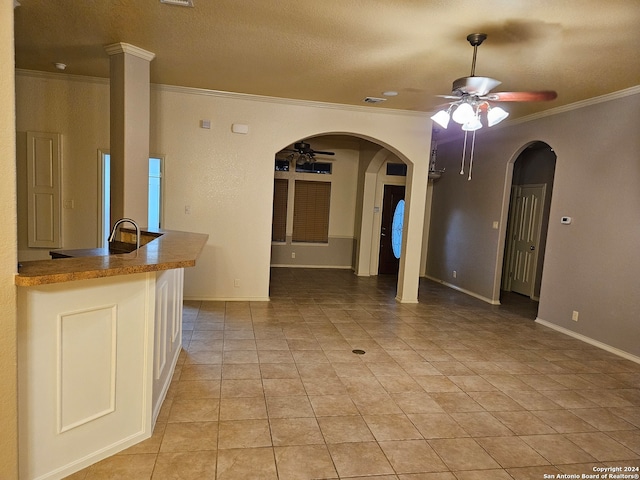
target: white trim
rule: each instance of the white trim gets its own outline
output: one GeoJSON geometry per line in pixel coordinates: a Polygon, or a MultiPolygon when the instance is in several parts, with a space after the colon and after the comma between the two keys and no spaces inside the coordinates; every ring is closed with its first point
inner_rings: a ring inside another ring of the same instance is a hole
{"type": "MultiPolygon", "coordinates": [[[[337,109],[349,111],[364,112],[371,114],[385,114],[427,118],[431,114],[428,112],[414,111],[367,106],[354,105],[295,99],[223,91],[200,88],[151,83],[151,89],[160,91],[234,99],[239,100],[244,100],[305,107],[337,109]]],[[[20,76],[49,79],[68,80],[110,85],[110,79],[106,78],[47,72],[23,69],[15,69],[16,76],[20,76]]]]}
{"type": "Polygon", "coordinates": [[[184,296],[183,300],[188,301],[231,301],[254,302],[269,302],[271,298],[267,297],[220,297],[198,296],[184,296]]]}
{"type": "Polygon", "coordinates": [[[599,341],[575,332],[542,319],[538,318],[534,321],[537,323],[584,342],[594,346],[631,361],[640,364],[640,357],[614,347],[599,341]]]}
{"type": "Polygon", "coordinates": [[[594,105],[637,94],[640,94],[640,85],[610,93],[582,100],[569,104],[556,107],[526,116],[514,119],[501,126],[508,126],[515,125],[566,112],[594,105]]]}
{"type": "Polygon", "coordinates": [[[297,268],[330,269],[353,269],[353,265],[312,265],[290,264],[271,264],[270,267],[277,268],[297,268]]]}
{"type": "Polygon", "coordinates": [[[500,301],[493,300],[487,297],[485,297],[476,293],[465,289],[436,278],[427,275],[425,278],[436,282],[458,291],[459,291],[473,297],[483,301],[492,305],[501,305],[500,301]]]}
{"type": "Polygon", "coordinates": [[[155,58],[155,53],[148,51],[134,45],[122,42],[106,45],[104,48],[106,52],[109,56],[120,54],[128,54],[140,58],[149,62],[155,58]]]}

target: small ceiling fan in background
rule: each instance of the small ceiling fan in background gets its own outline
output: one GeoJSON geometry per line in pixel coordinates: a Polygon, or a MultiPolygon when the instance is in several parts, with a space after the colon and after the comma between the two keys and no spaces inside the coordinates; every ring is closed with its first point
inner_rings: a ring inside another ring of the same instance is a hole
{"type": "MultiPolygon", "coordinates": [[[[294,149],[284,149],[277,153],[281,154],[285,154],[287,160],[298,165],[301,165],[307,163],[316,163],[315,155],[332,156],[336,154],[334,152],[317,150],[312,149],[310,144],[303,141],[294,143],[294,149]]],[[[326,160],[332,160],[331,158],[326,160]]]]}
{"type": "Polygon", "coordinates": [[[453,83],[451,94],[438,96],[449,100],[446,108],[439,111],[430,118],[443,128],[447,129],[450,119],[459,124],[465,133],[461,173],[464,174],[464,163],[466,151],[468,132],[473,132],[471,147],[469,173],[468,180],[471,180],[471,173],[475,141],[475,132],[482,127],[482,113],[486,112],[486,122],[488,127],[492,127],[508,117],[509,113],[499,106],[493,104],[499,102],[516,102],[549,101],[557,98],[557,93],[551,90],[516,92],[491,92],[491,90],[502,83],[498,80],[489,77],[475,76],[477,49],[488,36],[483,33],[472,33],[467,36],[467,40],[474,49],[470,76],[456,79],[453,83]]]}

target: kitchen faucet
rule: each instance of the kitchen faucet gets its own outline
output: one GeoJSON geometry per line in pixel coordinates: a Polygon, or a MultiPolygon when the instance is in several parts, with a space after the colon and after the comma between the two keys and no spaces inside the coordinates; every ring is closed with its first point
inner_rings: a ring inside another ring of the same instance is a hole
{"type": "Polygon", "coordinates": [[[113,241],[115,237],[117,231],[117,227],[121,224],[127,222],[131,223],[135,227],[136,235],[136,252],[140,246],[140,229],[136,222],[129,218],[122,218],[116,221],[108,238],[109,243],[113,241]]]}

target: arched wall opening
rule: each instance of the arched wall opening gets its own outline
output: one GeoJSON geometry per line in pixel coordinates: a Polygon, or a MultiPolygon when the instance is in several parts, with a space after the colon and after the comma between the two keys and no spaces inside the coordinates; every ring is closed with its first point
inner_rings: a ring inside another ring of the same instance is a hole
{"type": "MultiPolygon", "coordinates": [[[[331,199],[332,207],[328,243],[323,245],[315,244],[305,245],[291,241],[291,227],[295,205],[295,193],[287,191],[287,203],[294,201],[294,207],[289,207],[287,214],[287,235],[285,241],[274,242],[272,237],[271,267],[350,268],[356,275],[365,276],[377,274],[380,239],[379,207],[383,182],[381,174],[387,162],[402,163],[407,166],[406,176],[390,179],[391,183],[411,185],[413,172],[413,162],[393,147],[381,141],[355,133],[336,132],[314,133],[302,138],[292,138],[291,143],[281,148],[291,150],[295,142],[306,141],[315,150],[335,151],[336,155],[330,158],[318,155],[319,162],[330,161],[332,168],[332,175],[321,175],[294,173],[291,167],[287,173],[274,172],[274,193],[277,194],[276,182],[289,176],[288,184],[295,188],[295,181],[317,180],[321,182],[330,181],[332,190],[331,199]],[[348,179],[346,183],[336,175],[347,175],[348,179]],[[344,227],[351,228],[345,235],[344,227]]],[[[422,244],[422,221],[424,217],[424,201],[414,201],[414,212],[420,209],[418,226],[415,220],[410,220],[411,189],[407,189],[405,223],[402,238],[402,252],[407,252],[406,228],[420,229],[420,242],[415,242],[414,253],[409,256],[419,264],[422,244]]],[[[417,302],[418,271],[410,268],[407,273],[402,259],[398,273],[398,302],[417,302]],[[415,287],[408,291],[405,285],[413,283],[415,287]]],[[[425,161],[429,155],[425,151],[425,161]]]]}
{"type": "Polygon", "coordinates": [[[537,312],[537,304],[540,294],[550,210],[556,162],[557,156],[550,145],[542,141],[532,141],[523,146],[513,157],[507,166],[511,181],[506,184],[510,194],[505,196],[507,201],[506,210],[506,234],[504,239],[500,280],[500,302],[519,300],[516,296],[527,297],[536,303],[532,306],[537,312]]]}

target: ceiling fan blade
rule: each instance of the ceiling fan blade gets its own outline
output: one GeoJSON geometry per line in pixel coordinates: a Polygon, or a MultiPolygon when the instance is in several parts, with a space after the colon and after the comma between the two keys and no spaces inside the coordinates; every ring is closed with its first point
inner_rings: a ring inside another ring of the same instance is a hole
{"type": "Polygon", "coordinates": [[[461,96],[451,95],[436,95],[436,97],[448,99],[454,100],[458,100],[462,98],[461,96]]]}
{"type": "Polygon", "coordinates": [[[476,95],[480,96],[485,95],[494,88],[502,83],[495,79],[487,77],[475,76],[465,77],[457,79],[453,83],[452,92],[456,93],[465,94],[476,95]]]}
{"type": "Polygon", "coordinates": [[[317,154],[324,155],[335,155],[335,153],[333,152],[323,151],[313,150],[312,153],[313,155],[317,154]]]}
{"type": "Polygon", "coordinates": [[[529,92],[497,92],[486,95],[486,99],[492,101],[532,102],[533,101],[550,101],[557,98],[557,92],[553,91],[531,91],[529,92]]]}

